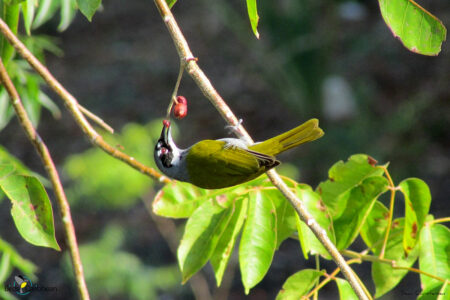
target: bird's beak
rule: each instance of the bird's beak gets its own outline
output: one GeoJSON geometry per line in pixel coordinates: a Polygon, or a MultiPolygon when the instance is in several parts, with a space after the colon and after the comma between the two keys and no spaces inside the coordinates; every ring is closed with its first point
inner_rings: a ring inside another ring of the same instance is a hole
{"type": "Polygon", "coordinates": [[[164,124],[163,127],[160,137],[160,141],[161,139],[165,144],[169,144],[170,125],[171,124],[164,124]]]}

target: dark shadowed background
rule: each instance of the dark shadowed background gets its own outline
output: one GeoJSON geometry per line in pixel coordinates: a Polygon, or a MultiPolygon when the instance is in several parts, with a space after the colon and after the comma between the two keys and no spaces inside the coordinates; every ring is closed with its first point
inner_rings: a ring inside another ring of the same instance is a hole
{"type": "MultiPolygon", "coordinates": [[[[320,1],[298,0],[258,1],[260,20],[260,40],[256,40],[251,31],[244,1],[179,0],[173,11],[200,66],[255,140],[263,140],[296,126],[310,118],[319,118],[326,135],[322,139],[279,156],[288,174],[314,187],[327,178],[327,170],[336,162],[356,153],[367,153],[382,163],[390,162],[389,168],[395,183],[407,177],[420,177],[430,186],[432,197],[431,212],[437,217],[449,216],[450,171],[450,47],[446,42],[439,57],[427,57],[411,53],[394,38],[382,19],[376,1],[320,1]]],[[[175,258],[141,200],[150,201],[160,186],[99,151],[95,151],[55,95],[48,91],[63,111],[62,119],[56,121],[48,111],[44,111],[38,129],[51,151],[68,192],[92,299],[194,299],[189,284],[181,286],[175,258]]],[[[47,56],[47,67],[83,105],[100,116],[123,136],[116,142],[125,147],[124,151],[142,161],[151,163],[152,143],[150,131],[157,133],[177,76],[179,60],[169,35],[152,1],[130,1],[108,0],[90,24],[80,13],[66,32],[55,31],[57,18],[36,33],[55,36],[64,53],[63,57],[47,56]]],[[[21,254],[39,266],[39,284],[58,287],[56,293],[32,293],[28,299],[78,299],[65,253],[29,245],[19,235],[10,216],[10,203],[3,200],[0,204],[0,235],[16,247],[21,254]]],[[[212,270],[208,265],[202,272],[215,299],[273,299],[287,277],[302,268],[314,266],[314,260],[304,261],[297,241],[287,240],[275,254],[274,261],[265,279],[245,297],[236,258],[232,259],[228,286],[217,291],[212,270]]],[[[176,122],[180,129],[177,141],[184,148],[201,139],[226,137],[225,123],[186,73],[178,92],[189,100],[189,113],[185,119],[176,122]]],[[[44,175],[40,161],[15,119],[0,134],[0,143],[32,169],[44,175]]],[[[448,28],[450,21],[450,7],[447,0],[427,0],[420,3],[439,17],[448,28]]],[[[407,299],[402,291],[420,289],[419,276],[409,274],[396,290],[381,299],[407,299]]],[[[372,292],[370,264],[363,264],[354,268],[372,292]]],[[[337,299],[337,290],[333,283],[322,292],[323,299],[337,299]]],[[[57,239],[65,250],[59,214],[55,214],[57,239]]],[[[177,221],[178,237],[182,232],[184,221],[177,221]]],[[[403,212],[403,201],[397,201],[396,211],[403,212]]],[[[330,271],[336,267],[330,262],[322,266],[330,271]]],[[[363,244],[357,241],[352,249],[362,250],[363,244]]]]}

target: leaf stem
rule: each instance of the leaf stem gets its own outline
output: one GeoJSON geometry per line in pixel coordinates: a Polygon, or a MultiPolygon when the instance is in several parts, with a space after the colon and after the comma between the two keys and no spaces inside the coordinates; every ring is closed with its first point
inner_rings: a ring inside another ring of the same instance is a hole
{"type": "MultiPolygon", "coordinates": [[[[195,82],[205,96],[215,107],[229,125],[236,126],[235,132],[243,139],[249,143],[253,143],[252,139],[226,103],[213,86],[208,78],[199,67],[192,53],[186,40],[168,6],[165,0],[154,0],[155,3],[174,43],[180,59],[186,61],[186,70],[195,82]]],[[[362,286],[360,281],[329,238],[326,233],[306,209],[300,200],[289,188],[282,180],[275,170],[271,169],[267,174],[272,182],[291,203],[299,215],[302,221],[306,223],[330,254],[352,287],[359,299],[369,299],[366,294],[362,286]]]]}
{"type": "Polygon", "coordinates": [[[95,130],[86,119],[80,108],[80,105],[74,96],[69,93],[62,85],[49,71],[25,46],[11,31],[6,23],[0,18],[0,32],[16,50],[30,65],[47,83],[52,90],[62,99],[66,107],[72,115],[75,121],[86,135],[87,135],[92,143],[113,157],[122,161],[144,174],[162,182],[167,183],[172,181],[154,169],[146,166],[135,159],[108,144],[95,130]]]}
{"type": "MultiPolygon", "coordinates": [[[[329,282],[334,279],[335,279],[336,275],[342,270],[338,267],[330,274],[325,274],[326,278],[319,283],[316,287],[309,292],[306,296],[302,297],[302,299],[307,299],[311,297],[313,295],[317,294],[318,291],[329,282]]],[[[355,263],[360,262],[360,259],[354,258],[356,259],[352,259],[346,262],[349,265],[355,263]]]]}
{"type": "Polygon", "coordinates": [[[183,74],[185,69],[186,61],[182,59],[180,59],[180,63],[179,72],[175,86],[171,96],[169,104],[166,115],[166,119],[170,119],[170,115],[174,102],[177,102],[176,98],[178,93],[178,91],[183,74]]]}
{"type": "Polygon", "coordinates": [[[114,129],[105,122],[99,117],[91,112],[83,106],[79,104],[78,105],[78,106],[81,112],[89,118],[95,122],[101,127],[112,134],[114,133],[114,129]]]}
{"type": "Polygon", "coordinates": [[[364,261],[377,262],[392,265],[390,266],[394,269],[402,269],[427,276],[442,282],[443,282],[447,281],[445,279],[427,272],[421,270],[416,268],[410,267],[397,266],[395,260],[392,260],[378,257],[378,256],[369,255],[355,252],[350,250],[342,250],[341,253],[346,256],[354,258],[358,258],[364,261]]]}
{"type": "Polygon", "coordinates": [[[57,171],[48,149],[46,145],[33,126],[23,105],[19,95],[10,78],[1,60],[0,61],[0,80],[8,93],[13,107],[21,125],[30,141],[33,145],[42,161],[52,184],[57,201],[70,254],[77,284],[79,294],[81,299],[86,300],[90,299],[84,277],[82,264],[80,256],[74,227],[68,202],[57,171]]]}
{"type": "Polygon", "coordinates": [[[450,217],[444,217],[446,218],[441,218],[432,220],[427,222],[426,223],[430,225],[438,223],[450,222],[450,217]]]}
{"type": "Polygon", "coordinates": [[[389,173],[386,166],[379,166],[384,172],[388,180],[389,185],[391,193],[390,195],[389,216],[387,227],[383,242],[379,256],[382,259],[384,256],[387,243],[389,237],[390,231],[392,225],[394,206],[396,190],[397,190],[389,173]]]}

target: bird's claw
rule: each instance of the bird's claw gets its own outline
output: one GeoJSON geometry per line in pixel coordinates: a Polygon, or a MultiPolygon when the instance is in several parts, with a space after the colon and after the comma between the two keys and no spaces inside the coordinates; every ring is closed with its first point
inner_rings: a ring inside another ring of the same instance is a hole
{"type": "Polygon", "coordinates": [[[243,119],[239,119],[237,124],[235,125],[226,125],[225,128],[228,132],[229,134],[233,134],[233,133],[240,137],[241,137],[241,135],[238,129],[239,129],[239,126],[243,123],[243,119]]]}

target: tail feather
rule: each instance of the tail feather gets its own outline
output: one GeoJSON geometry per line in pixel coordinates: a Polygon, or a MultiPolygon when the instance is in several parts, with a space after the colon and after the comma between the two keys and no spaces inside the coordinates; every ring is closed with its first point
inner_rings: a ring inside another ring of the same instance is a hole
{"type": "Polygon", "coordinates": [[[308,142],[315,140],[319,138],[325,134],[320,127],[317,119],[311,119],[299,126],[291,130],[267,140],[260,143],[257,143],[249,147],[249,149],[269,155],[274,156],[280,153],[302,144],[308,142]]]}

